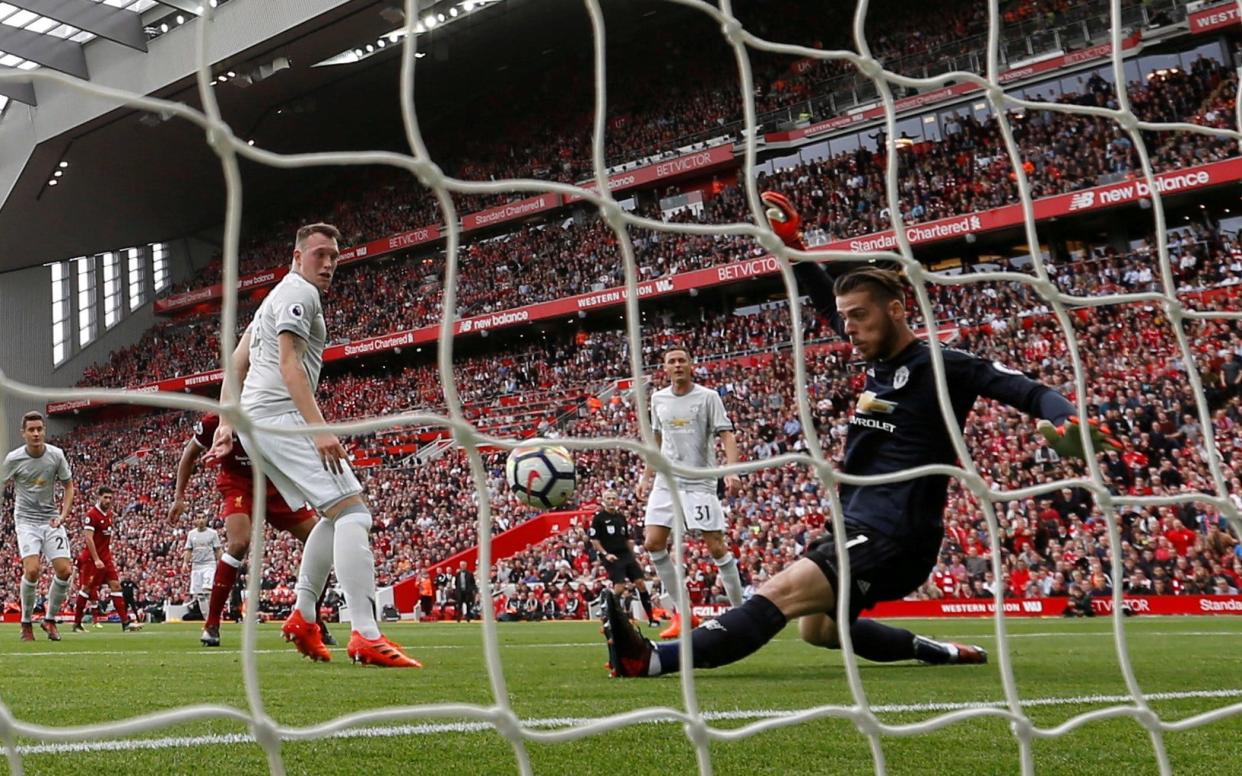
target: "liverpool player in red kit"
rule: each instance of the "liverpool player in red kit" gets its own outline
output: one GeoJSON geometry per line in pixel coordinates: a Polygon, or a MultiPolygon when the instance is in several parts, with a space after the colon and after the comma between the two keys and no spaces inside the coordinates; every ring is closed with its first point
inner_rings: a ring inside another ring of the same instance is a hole
{"type": "MultiPolygon", "coordinates": [[[[225,524],[226,536],[225,552],[217,562],[209,605],[201,641],[204,646],[220,646],[219,625],[222,611],[236,580],[237,572],[249,549],[253,508],[253,472],[249,458],[241,444],[236,442],[229,454],[219,459],[220,467],[216,482],[221,498],[219,513],[225,524]]],[[[176,519],[184,512],[186,487],[199,459],[210,447],[220,420],[216,414],[208,414],[196,425],[194,434],[186,444],[178,466],[174,504],[170,510],[170,519],[176,519]]],[[[303,507],[295,510],[288,505],[274,486],[268,480],[266,498],[266,520],[276,529],[286,531],[304,544],[317,519],[313,510],[303,507]]],[[[336,643],[320,621],[323,643],[330,645],[336,643]]],[[[324,587],[325,580],[320,580],[320,590],[324,587]]]]}
{"type": "Polygon", "coordinates": [[[123,630],[129,632],[141,630],[141,624],[129,622],[127,608],[121,588],[110,545],[113,523],[113,491],[105,486],[99,489],[97,502],[88,510],[83,522],[84,546],[78,558],[79,582],[75,612],[73,631],[84,632],[82,621],[87,604],[92,600],[98,587],[106,582],[123,630]]]}

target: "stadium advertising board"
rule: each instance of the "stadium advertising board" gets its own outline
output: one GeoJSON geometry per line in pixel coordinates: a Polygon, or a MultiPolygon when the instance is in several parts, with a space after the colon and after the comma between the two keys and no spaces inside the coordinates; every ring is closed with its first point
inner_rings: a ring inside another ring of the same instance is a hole
{"type": "MultiPolygon", "coordinates": [[[[1171,596],[1123,596],[1123,603],[1136,615],[1242,615],[1242,595],[1221,595],[1205,596],[1187,595],[1171,596]]],[[[898,617],[925,618],[952,617],[989,617],[995,614],[995,602],[991,599],[941,599],[937,600],[895,601],[883,602],[863,612],[868,616],[883,618],[898,617]]],[[[1035,599],[1005,599],[1003,606],[1006,617],[1061,617],[1065,609],[1068,598],[1039,598],[1035,599]]],[[[1110,615],[1113,611],[1113,600],[1109,598],[1091,598],[1092,607],[1097,615],[1110,615]]],[[[694,614],[703,617],[715,617],[730,607],[723,605],[693,606],[694,614]]]]}
{"type": "MultiPolygon", "coordinates": [[[[170,312],[204,302],[222,298],[223,292],[223,284],[214,285],[154,301],[154,310],[158,313],[170,312]]],[[[282,267],[253,274],[239,279],[237,291],[242,292],[263,286],[275,284],[289,272],[288,267],[282,267]]]]}
{"type": "Polygon", "coordinates": [[[344,265],[405,249],[421,244],[435,241],[441,237],[441,231],[439,225],[432,225],[370,241],[360,246],[353,246],[342,251],[340,255],[340,264],[344,265]]]}
{"type": "MultiPolygon", "coordinates": [[[[657,162],[635,169],[618,172],[609,176],[607,183],[609,192],[621,191],[661,180],[674,178],[686,174],[704,172],[734,161],[735,156],[731,144],[726,143],[667,160],[657,162]]],[[[597,184],[593,178],[576,183],[580,187],[593,191],[597,190],[597,184]]],[[[569,195],[565,197],[566,203],[580,201],[582,197],[575,195],[569,195]]]]}
{"type": "Polygon", "coordinates": [[[558,207],[562,204],[561,195],[553,193],[546,193],[538,196],[520,200],[466,215],[462,220],[462,229],[468,231],[528,216],[558,207]]]}
{"type": "Polygon", "coordinates": [[[1242,18],[1239,14],[1238,4],[1233,0],[1229,0],[1194,12],[1187,17],[1190,32],[1197,34],[1207,33],[1238,25],[1242,18]]]}
{"type": "MultiPolygon", "coordinates": [[[[1134,179],[1039,199],[1032,204],[1036,221],[1132,203],[1151,196],[1150,187],[1146,180],[1134,179]]],[[[955,216],[906,227],[906,236],[913,245],[1021,225],[1023,221],[1022,205],[1014,204],[972,214],[955,216]]],[[[1235,158],[1214,163],[1155,175],[1155,187],[1163,196],[1242,180],[1242,159],[1235,158]]],[[[894,250],[897,244],[894,232],[888,231],[834,242],[815,248],[821,250],[864,252],[894,250]]]]}

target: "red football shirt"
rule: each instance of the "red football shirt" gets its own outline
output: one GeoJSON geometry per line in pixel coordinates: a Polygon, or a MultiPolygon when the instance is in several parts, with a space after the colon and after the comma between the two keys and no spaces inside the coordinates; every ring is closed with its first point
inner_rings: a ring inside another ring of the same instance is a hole
{"type": "MultiPolygon", "coordinates": [[[[105,513],[96,505],[92,505],[88,510],[83,522],[83,530],[92,530],[94,535],[94,541],[97,552],[101,558],[110,554],[110,543],[113,521],[113,515],[109,512],[105,513]]],[[[82,554],[89,559],[89,550],[84,546],[82,554]]]]}
{"type": "MultiPolygon", "coordinates": [[[[247,478],[251,477],[251,463],[237,435],[234,433],[232,451],[219,462],[222,472],[247,478]]],[[[205,450],[212,448],[214,435],[219,425],[219,417],[214,414],[207,414],[194,426],[194,440],[197,445],[205,450]]]]}
{"type": "Polygon", "coordinates": [[[1185,528],[1169,531],[1164,534],[1167,539],[1172,543],[1178,556],[1185,556],[1191,547],[1195,544],[1197,537],[1196,533],[1185,528]]]}

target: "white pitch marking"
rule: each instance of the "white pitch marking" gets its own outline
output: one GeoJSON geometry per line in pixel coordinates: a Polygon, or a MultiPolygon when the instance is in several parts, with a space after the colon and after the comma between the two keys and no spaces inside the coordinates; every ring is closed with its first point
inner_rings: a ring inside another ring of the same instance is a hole
{"type": "MultiPolygon", "coordinates": [[[[254,739],[246,734],[216,734],[188,737],[169,737],[150,739],[122,739],[18,746],[21,755],[64,754],[109,751],[149,750],[195,746],[242,744],[255,743],[254,739]]],[[[484,732],[495,730],[491,724],[479,722],[457,722],[357,728],[338,732],[324,738],[380,738],[448,733],[484,732]]],[[[1006,707],[1006,701],[986,701],[875,705],[870,708],[873,712],[887,714],[930,712],[948,712],[969,709],[1006,707]]],[[[1128,703],[1134,701],[1130,695],[1090,695],[1084,696],[1023,699],[1023,707],[1128,703]]],[[[805,710],[770,710],[736,710],[707,712],[702,715],[705,721],[767,719],[793,716],[805,710]]],[[[1197,698],[1242,698],[1242,688],[1144,694],[1147,701],[1174,700],[1197,698]]],[[[528,728],[564,728],[600,722],[600,718],[542,718],[523,720],[522,725],[528,728]]],[[[646,720],[641,725],[678,721],[670,718],[666,720],[646,720]]]]}

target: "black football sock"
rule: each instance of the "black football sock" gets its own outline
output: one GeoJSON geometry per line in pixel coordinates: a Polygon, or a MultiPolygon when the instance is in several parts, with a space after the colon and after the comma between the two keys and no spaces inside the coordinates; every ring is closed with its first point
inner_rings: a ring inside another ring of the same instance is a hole
{"type": "MultiPolygon", "coordinates": [[[[753,653],[777,635],[787,623],[786,617],[771,601],[760,595],[754,595],[740,606],[729,610],[713,620],[709,620],[692,631],[693,663],[696,668],[713,668],[733,663],[753,653]]],[[[679,670],[679,643],[674,641],[657,645],[656,652],[659,662],[659,673],[673,673],[679,670]]]]}
{"type": "Polygon", "coordinates": [[[650,593],[644,590],[639,595],[641,604],[647,616],[649,622],[655,621],[652,602],[650,593]]]}
{"type": "Polygon", "coordinates": [[[872,662],[890,662],[915,659],[914,634],[907,630],[886,625],[870,619],[859,619],[850,627],[850,635],[855,654],[872,662]]]}

